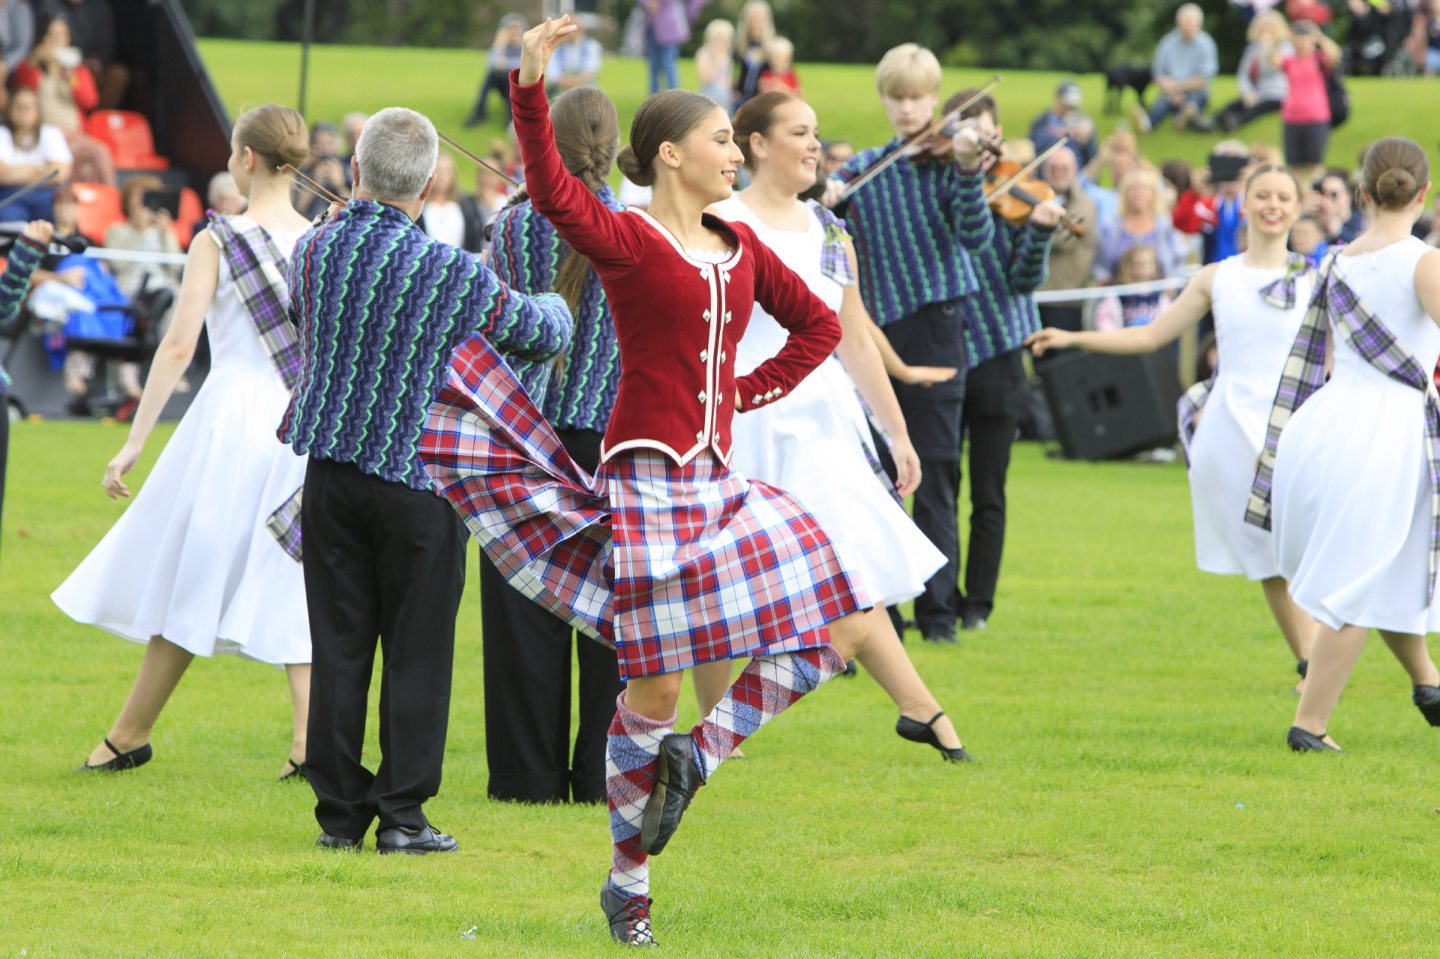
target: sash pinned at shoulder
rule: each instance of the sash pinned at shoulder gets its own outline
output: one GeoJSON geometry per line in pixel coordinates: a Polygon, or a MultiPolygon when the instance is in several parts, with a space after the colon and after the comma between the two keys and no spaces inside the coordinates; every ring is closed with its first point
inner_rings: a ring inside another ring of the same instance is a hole
{"type": "Polygon", "coordinates": [[[1431,508],[1426,602],[1433,602],[1440,563],[1440,398],[1430,371],[1424,368],[1344,280],[1335,274],[1336,250],[1324,259],[1306,315],[1286,363],[1269,418],[1265,446],[1260,456],[1245,517],[1246,522],[1270,530],[1275,455],[1281,433],[1293,413],[1325,383],[1326,323],[1335,329],[1337,338],[1358,352],[1370,365],[1390,378],[1424,394],[1427,464],[1431,482],[1431,508]]]}

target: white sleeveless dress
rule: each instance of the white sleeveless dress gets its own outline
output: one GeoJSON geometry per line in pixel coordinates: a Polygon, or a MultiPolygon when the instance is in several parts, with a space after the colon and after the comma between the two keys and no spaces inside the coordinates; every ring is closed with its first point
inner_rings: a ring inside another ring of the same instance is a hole
{"type": "MultiPolygon", "coordinates": [[[[943,565],[944,558],[916,526],[873,469],[866,453],[871,441],[866,417],[854,384],[840,362],[832,355],[785,398],[734,418],[731,467],[743,475],[789,492],[815,517],[830,538],[842,562],[877,606],[889,606],[920,594],[928,578],[943,565]]],[[[776,230],[766,225],[736,196],[713,207],[721,218],[746,223],[830,308],[839,310],[845,287],[820,272],[824,227],[813,215],[805,233],[776,230]]],[[[757,303],[739,347],[735,367],[737,375],[748,372],[779,351],[788,333],[757,303]]]]}
{"type": "Polygon", "coordinates": [[[1295,306],[1286,311],[1267,304],[1260,294],[1266,286],[1285,276],[1285,269],[1258,269],[1243,264],[1243,255],[1235,255],[1219,263],[1211,292],[1219,358],[1218,373],[1189,448],[1189,472],[1197,565],[1202,571],[1219,574],[1241,574],[1254,581],[1280,575],[1271,534],[1243,521],[1278,382],[1308,305],[1314,281],[1308,276],[1298,279],[1295,306]]]}
{"type": "MultiPolygon", "coordinates": [[[[210,372],[140,490],[108,533],[51,597],[69,617],[143,644],[158,635],[198,656],[229,652],[273,664],[307,664],[311,657],[302,567],[283,551],[265,527],[265,519],[303,484],[306,460],[278,440],[275,434],[289,400],[289,392],[273,365],[237,292],[222,252],[216,294],[205,320],[213,359],[210,372]]],[[[300,232],[272,232],[278,250],[288,258],[300,232]]],[[[208,232],[195,242],[215,242],[208,232]]]]}
{"type": "MultiPolygon", "coordinates": [[[[1427,469],[1424,393],[1384,376],[1347,345],[1335,341],[1332,378],[1296,411],[1281,434],[1274,468],[1273,525],[1278,564],[1298,605],[1328,627],[1353,625],[1421,635],[1440,628],[1440,607],[1426,603],[1431,484],[1427,469]]],[[[1374,252],[1336,258],[1336,271],[1427,371],[1433,370],[1440,356],[1440,328],[1420,307],[1413,280],[1417,261],[1431,249],[1417,238],[1409,238],[1374,252]]]]}

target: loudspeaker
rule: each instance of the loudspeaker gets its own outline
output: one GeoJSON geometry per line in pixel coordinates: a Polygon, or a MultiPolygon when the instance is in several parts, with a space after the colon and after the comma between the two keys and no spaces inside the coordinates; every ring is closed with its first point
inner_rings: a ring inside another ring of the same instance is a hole
{"type": "Polygon", "coordinates": [[[1177,436],[1176,405],[1180,395],[1176,351],[1167,347],[1153,354],[1120,356],[1069,351],[1035,366],[1042,382],[1065,458],[1096,460],[1122,457],[1174,442],[1177,436]]]}

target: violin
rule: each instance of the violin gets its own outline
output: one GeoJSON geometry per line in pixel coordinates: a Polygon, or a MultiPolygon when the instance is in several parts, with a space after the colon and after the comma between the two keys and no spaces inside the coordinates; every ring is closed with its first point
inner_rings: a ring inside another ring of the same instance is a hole
{"type": "MultiPolygon", "coordinates": [[[[916,163],[949,163],[954,161],[953,138],[964,129],[976,126],[973,119],[953,119],[935,132],[927,134],[927,130],[923,130],[905,141],[899,151],[916,163]]],[[[987,136],[978,134],[979,149],[999,160],[1003,152],[1003,142],[999,136],[987,136]]]]}
{"type": "MultiPolygon", "coordinates": [[[[1024,166],[1013,160],[1002,160],[992,165],[986,172],[987,191],[986,198],[991,210],[1011,224],[1019,226],[1027,222],[1035,206],[1054,199],[1054,190],[1042,180],[1031,175],[1051,155],[1067,145],[1068,137],[1062,137],[1024,166]]],[[[1080,221],[1063,212],[1058,223],[1077,237],[1084,235],[1084,228],[1080,221]]]]}

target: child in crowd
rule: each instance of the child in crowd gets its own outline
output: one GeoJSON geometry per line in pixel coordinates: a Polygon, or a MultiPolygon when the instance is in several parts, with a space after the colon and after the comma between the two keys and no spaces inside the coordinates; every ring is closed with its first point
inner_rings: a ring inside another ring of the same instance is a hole
{"type": "Polygon", "coordinates": [[[790,92],[800,96],[801,88],[794,66],[794,47],[792,42],[783,37],[776,37],[766,47],[767,64],[760,74],[758,88],[759,93],[776,92],[790,92]]]}
{"type": "Polygon", "coordinates": [[[837,171],[855,155],[855,146],[848,140],[837,139],[827,142],[823,149],[821,163],[822,172],[827,177],[832,175],[837,171]]]}
{"type": "Polygon", "coordinates": [[[1317,267],[1329,248],[1320,222],[1314,216],[1306,214],[1298,218],[1292,227],[1289,239],[1289,249],[1305,257],[1308,265],[1312,268],[1317,267]]]}
{"type": "Polygon", "coordinates": [[[695,63],[700,83],[699,92],[725,108],[729,112],[733,111],[734,92],[732,87],[734,27],[728,20],[716,19],[709,22],[705,27],[702,46],[695,52],[695,63]]]}
{"type": "MultiPolygon", "coordinates": [[[[1165,292],[1123,294],[1107,297],[1097,302],[1094,318],[1094,327],[1097,331],[1148,325],[1170,304],[1172,296],[1165,292]]],[[[1127,249],[1121,257],[1116,278],[1119,285],[1151,281],[1160,278],[1155,248],[1148,244],[1135,244],[1127,249]]]]}

